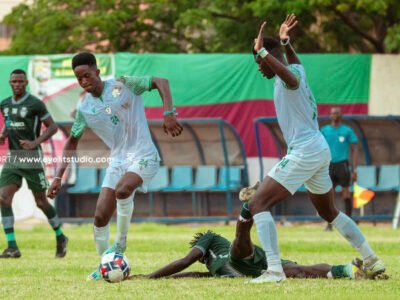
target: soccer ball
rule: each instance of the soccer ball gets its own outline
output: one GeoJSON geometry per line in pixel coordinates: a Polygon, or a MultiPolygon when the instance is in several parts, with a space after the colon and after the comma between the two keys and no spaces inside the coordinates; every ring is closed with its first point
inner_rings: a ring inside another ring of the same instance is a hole
{"type": "Polygon", "coordinates": [[[110,283],[115,283],[120,282],[126,279],[129,275],[130,271],[130,267],[129,262],[126,256],[121,253],[112,252],[103,255],[101,259],[100,267],[100,272],[104,280],[110,283]]]}

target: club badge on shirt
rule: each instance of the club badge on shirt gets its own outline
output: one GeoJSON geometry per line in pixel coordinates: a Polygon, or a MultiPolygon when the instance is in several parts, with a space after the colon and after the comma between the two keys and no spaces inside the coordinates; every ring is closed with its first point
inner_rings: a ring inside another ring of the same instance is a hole
{"type": "Polygon", "coordinates": [[[111,106],[110,108],[109,106],[105,108],[105,110],[107,114],[111,114],[112,113],[111,106]]]}
{"type": "Polygon", "coordinates": [[[115,98],[120,96],[121,94],[121,89],[123,89],[119,86],[115,86],[112,91],[112,96],[115,98]]]}
{"type": "Polygon", "coordinates": [[[343,143],[345,140],[344,136],[339,136],[339,142],[343,143]]]}

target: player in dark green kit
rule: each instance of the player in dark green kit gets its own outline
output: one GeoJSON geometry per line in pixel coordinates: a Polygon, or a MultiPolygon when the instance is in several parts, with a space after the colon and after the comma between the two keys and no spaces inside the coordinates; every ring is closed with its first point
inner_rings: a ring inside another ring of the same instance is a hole
{"type": "Polygon", "coordinates": [[[4,144],[6,138],[8,139],[9,149],[7,160],[3,167],[0,177],[0,199],[2,223],[9,246],[1,253],[0,258],[17,258],[22,255],[17,245],[14,232],[14,218],[12,208],[13,197],[22,184],[22,177],[26,180],[29,188],[32,192],[37,205],[44,213],[55,232],[57,244],[56,249],[56,257],[65,257],[68,238],[62,233],[60,221],[55,210],[48,201],[45,193],[48,185],[43,166],[41,148],[40,144],[48,139],[57,132],[57,126],[48,112],[44,103],[26,91],[27,81],[25,71],[18,69],[11,73],[9,82],[12,89],[13,95],[3,100],[0,104],[0,109],[5,121],[5,125],[0,136],[0,143],[4,144]],[[40,135],[42,122],[47,129],[40,135]]]}
{"type": "MultiPolygon", "coordinates": [[[[165,277],[175,278],[186,277],[259,277],[267,268],[267,261],[263,249],[253,244],[251,240],[250,233],[253,223],[252,217],[249,212],[246,202],[237,222],[236,231],[236,237],[232,243],[225,238],[211,231],[196,234],[190,243],[191,249],[186,256],[173,262],[146,276],[153,279],[165,277]],[[209,272],[181,272],[197,261],[205,264],[209,272]]],[[[282,265],[286,276],[290,278],[347,278],[360,279],[366,277],[356,264],[348,263],[350,264],[332,266],[327,264],[321,264],[306,266],[287,260],[282,260],[282,265]]]]}

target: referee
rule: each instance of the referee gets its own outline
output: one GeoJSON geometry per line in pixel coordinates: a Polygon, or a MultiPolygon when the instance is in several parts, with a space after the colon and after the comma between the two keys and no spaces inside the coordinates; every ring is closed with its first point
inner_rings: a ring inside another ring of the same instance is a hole
{"type": "MultiPolygon", "coordinates": [[[[331,123],[321,128],[322,133],[329,145],[332,157],[329,169],[330,175],[335,188],[339,184],[342,188],[342,197],[345,203],[345,211],[348,216],[351,217],[352,211],[352,196],[349,189],[351,181],[357,181],[357,176],[356,169],[357,165],[358,151],[357,152],[358,139],[353,130],[348,126],[342,123],[342,118],[341,109],[338,107],[332,107],[330,117],[331,123]],[[349,157],[351,162],[349,164],[349,157]]],[[[326,229],[328,231],[332,231],[332,227],[329,223],[326,229]]]]}

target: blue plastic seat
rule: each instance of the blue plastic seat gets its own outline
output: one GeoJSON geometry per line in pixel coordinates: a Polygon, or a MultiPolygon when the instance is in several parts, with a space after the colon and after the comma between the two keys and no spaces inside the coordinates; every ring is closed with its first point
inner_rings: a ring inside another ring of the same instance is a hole
{"type": "Polygon", "coordinates": [[[90,168],[78,167],[77,172],[77,174],[75,184],[73,187],[67,189],[68,194],[69,193],[86,193],[88,192],[97,186],[97,169],[95,168],[90,168]]]}
{"type": "Polygon", "coordinates": [[[167,187],[169,183],[168,168],[164,166],[161,166],[156,174],[150,183],[148,187],[148,192],[156,192],[162,190],[167,187]]]}
{"type": "Polygon", "coordinates": [[[380,168],[379,178],[378,183],[376,189],[378,191],[389,191],[393,190],[398,191],[400,186],[400,166],[398,165],[382,165],[380,168]]]}
{"type": "Polygon", "coordinates": [[[357,184],[362,187],[369,189],[375,190],[376,186],[376,166],[358,166],[357,169],[357,184]]]}
{"type": "Polygon", "coordinates": [[[168,186],[162,189],[163,191],[168,192],[174,192],[191,190],[193,184],[193,180],[192,167],[190,166],[176,166],[172,168],[171,184],[168,186]]]}
{"type": "Polygon", "coordinates": [[[241,167],[237,166],[224,166],[220,168],[218,183],[218,185],[210,189],[210,190],[215,191],[227,191],[229,190],[234,191],[240,189],[242,185],[241,184],[241,167]],[[227,178],[229,173],[229,179],[227,178]]]}
{"type": "Polygon", "coordinates": [[[206,191],[213,187],[215,187],[217,183],[217,170],[216,166],[199,166],[196,170],[195,182],[191,188],[192,191],[206,191]]]}

